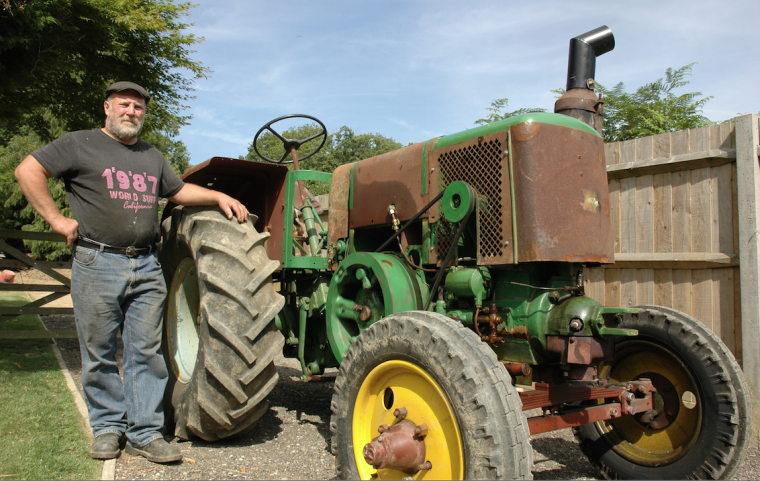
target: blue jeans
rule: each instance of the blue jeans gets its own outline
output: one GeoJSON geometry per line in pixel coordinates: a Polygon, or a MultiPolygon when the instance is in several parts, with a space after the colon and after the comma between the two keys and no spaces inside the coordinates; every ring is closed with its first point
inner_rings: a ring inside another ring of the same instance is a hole
{"type": "Polygon", "coordinates": [[[161,350],[163,308],[167,291],[161,268],[154,254],[130,258],[124,255],[108,253],[77,246],[74,255],[71,292],[82,358],[82,383],[89,411],[89,421],[95,437],[107,433],[125,434],[131,445],[143,446],[160,437],[164,422],[163,400],[168,374],[161,350]],[[118,330],[121,330],[124,348],[122,384],[115,357],[118,330]]]}

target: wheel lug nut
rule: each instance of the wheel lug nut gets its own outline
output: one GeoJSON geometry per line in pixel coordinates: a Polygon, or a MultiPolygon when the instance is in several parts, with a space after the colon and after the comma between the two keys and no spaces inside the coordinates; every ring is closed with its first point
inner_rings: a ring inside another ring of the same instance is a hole
{"type": "Polygon", "coordinates": [[[407,415],[407,410],[403,407],[394,410],[394,416],[399,419],[405,419],[407,415]]]}
{"type": "Polygon", "coordinates": [[[430,461],[426,461],[426,462],[421,464],[418,466],[418,470],[428,470],[432,469],[432,464],[430,461]]]}
{"type": "Polygon", "coordinates": [[[425,437],[428,433],[428,428],[426,424],[422,424],[415,428],[415,434],[419,437],[425,437]]]}
{"type": "Polygon", "coordinates": [[[381,434],[389,430],[390,428],[389,424],[383,424],[378,428],[378,432],[381,434]]]}

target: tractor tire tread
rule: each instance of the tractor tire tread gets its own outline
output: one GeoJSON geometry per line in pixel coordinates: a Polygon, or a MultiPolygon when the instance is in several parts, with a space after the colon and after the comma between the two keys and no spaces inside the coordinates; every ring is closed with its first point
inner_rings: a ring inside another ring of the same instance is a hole
{"type": "Polygon", "coordinates": [[[465,479],[532,479],[532,454],[527,423],[519,397],[510,383],[503,366],[499,364],[492,350],[483,344],[472,331],[444,316],[427,312],[413,311],[394,314],[374,324],[362,333],[350,347],[343,360],[335,383],[330,426],[332,451],[336,456],[336,468],[339,479],[352,479],[358,476],[352,454],[348,455],[341,446],[348,441],[341,438],[346,435],[343,424],[352,411],[350,395],[358,390],[355,364],[366,365],[370,356],[394,351],[407,352],[412,344],[428,342],[433,345],[423,350],[429,355],[429,362],[424,368],[440,380],[450,383],[451,389],[446,391],[451,403],[461,407],[457,413],[465,447],[465,479]]]}
{"type": "Polygon", "coordinates": [[[284,304],[284,298],[275,291],[270,277],[279,264],[267,257],[263,242],[269,237],[269,233],[258,233],[250,223],[244,224],[228,220],[217,207],[178,207],[164,223],[165,247],[160,253],[167,280],[171,281],[174,270],[184,256],[194,259],[198,275],[200,306],[199,344],[196,363],[190,382],[182,386],[170,375],[170,387],[166,392],[174,410],[175,434],[184,440],[196,436],[207,441],[214,441],[242,432],[251,426],[267,409],[266,396],[276,385],[278,378],[273,362],[284,344],[284,339],[274,324],[274,317],[284,304]]]}
{"type": "MultiPolygon", "coordinates": [[[[662,326],[666,339],[658,339],[666,342],[671,346],[680,346],[685,353],[675,350],[683,357],[688,354],[703,371],[713,397],[718,401],[718,412],[717,423],[711,436],[700,441],[713,444],[703,450],[703,456],[686,472],[679,472],[679,477],[705,479],[730,479],[741,461],[751,429],[751,406],[749,402],[750,391],[746,379],[733,355],[715,334],[694,318],[673,309],[657,306],[639,306],[639,313],[630,318],[639,320],[624,326],[638,328],[640,337],[662,326]]],[[[594,424],[572,428],[582,451],[597,468],[606,479],[629,479],[632,475],[642,480],[648,476],[641,470],[635,474],[622,472],[604,460],[593,438],[594,424]]],[[[666,474],[660,472],[659,479],[665,479],[666,474]]]]}

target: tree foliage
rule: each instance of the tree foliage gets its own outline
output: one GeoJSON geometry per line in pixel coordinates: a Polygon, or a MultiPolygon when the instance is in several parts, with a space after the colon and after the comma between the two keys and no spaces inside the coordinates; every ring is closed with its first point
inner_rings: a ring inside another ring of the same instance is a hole
{"type": "Polygon", "coordinates": [[[23,159],[32,151],[45,144],[36,134],[31,133],[26,135],[17,135],[5,146],[0,146],[0,229],[20,230],[23,225],[31,223],[35,218],[30,208],[26,208],[26,202],[14,178],[14,170],[23,159]]]}
{"type": "Polygon", "coordinates": [[[170,165],[177,175],[183,174],[190,166],[190,155],[185,144],[180,140],[169,136],[163,133],[153,130],[141,135],[140,139],[149,143],[162,153],[170,165]]]}
{"type": "MultiPolygon", "coordinates": [[[[696,128],[711,124],[711,121],[702,115],[702,108],[713,96],[703,97],[701,92],[686,93],[678,95],[674,91],[690,83],[684,79],[692,74],[692,68],[697,63],[692,63],[675,70],[671,68],[666,69],[665,77],[640,87],[633,93],[627,92],[623,81],[609,89],[597,83],[597,90],[601,93],[604,104],[604,128],[603,135],[605,143],[633,139],[662,133],[696,128]]],[[[520,109],[510,112],[502,112],[508,106],[508,99],[502,98],[493,101],[487,110],[491,112],[486,118],[475,121],[476,124],[483,125],[533,111],[545,111],[545,109],[520,109]]],[[[550,90],[558,97],[566,92],[563,88],[550,90]]]]}
{"type": "Polygon", "coordinates": [[[611,89],[598,85],[604,101],[604,141],[609,142],[628,140],[662,133],[696,128],[711,124],[711,121],[702,115],[702,108],[713,96],[703,97],[701,92],[691,92],[678,95],[673,91],[687,85],[689,81],[684,78],[691,74],[695,62],[674,70],[668,67],[664,77],[640,87],[633,93],[626,92],[624,84],[620,82],[611,89]]]}
{"type": "Polygon", "coordinates": [[[189,58],[192,46],[202,40],[182,32],[188,25],[180,20],[193,5],[189,3],[175,4],[169,0],[0,0],[0,101],[0,146],[5,144],[26,125],[45,141],[54,140],[44,116],[48,113],[63,124],[67,131],[100,127],[104,121],[103,104],[105,87],[116,80],[130,80],[140,84],[152,93],[146,131],[155,130],[174,136],[189,118],[182,115],[183,103],[188,99],[192,81],[207,76],[208,69],[189,58]]]}
{"type": "MultiPolygon", "coordinates": [[[[141,137],[162,152],[177,173],[181,175],[189,166],[189,155],[185,146],[177,137],[180,127],[187,124],[189,116],[182,114],[194,80],[208,76],[209,70],[190,58],[192,46],[203,40],[182,32],[190,25],[181,21],[193,5],[189,3],[174,4],[171,0],[0,0],[0,95],[0,228],[50,231],[50,226],[29,207],[13,176],[14,169],[29,153],[68,131],[103,127],[104,123],[103,101],[106,87],[116,80],[131,80],[144,86],[152,95],[141,137]]],[[[70,252],[62,243],[28,242],[32,255],[53,260],[65,258],[70,252]]],[[[64,215],[71,217],[62,180],[49,180],[49,187],[55,203],[64,215]]]]}
{"type": "MultiPolygon", "coordinates": [[[[328,135],[324,147],[313,156],[299,164],[303,170],[312,170],[326,172],[333,172],[338,166],[355,162],[401,148],[401,144],[390,138],[377,133],[363,134],[358,134],[348,126],[343,126],[335,132],[328,135]]],[[[282,141],[270,133],[265,131],[259,138],[257,146],[260,152],[269,158],[278,160],[282,158],[285,153],[282,141]]],[[[322,128],[315,123],[310,123],[301,126],[288,129],[281,133],[285,138],[302,139],[307,138],[318,133],[322,128]]],[[[318,147],[323,138],[319,137],[303,145],[298,151],[300,155],[306,155],[318,147]]],[[[307,182],[306,186],[315,195],[329,192],[329,186],[321,183],[307,182]]],[[[253,142],[251,142],[245,159],[252,161],[262,161],[254,151],[253,142]]],[[[290,160],[289,155],[286,160],[290,160]]]]}
{"type": "Polygon", "coordinates": [[[523,108],[510,112],[501,112],[508,108],[508,98],[500,98],[491,102],[491,106],[486,109],[487,111],[491,112],[486,118],[478,119],[473,123],[480,125],[486,125],[497,121],[524,114],[534,112],[545,112],[546,109],[537,108],[531,109],[527,108],[523,108]]]}
{"type": "MultiPolygon", "coordinates": [[[[40,232],[47,232],[51,230],[49,226],[33,209],[27,202],[18,185],[15,181],[13,172],[20,162],[32,151],[43,146],[45,142],[35,133],[27,133],[14,136],[7,146],[0,147],[0,229],[21,230],[40,232]]],[[[25,241],[26,246],[33,257],[51,260],[61,260],[67,258],[71,252],[64,243],[36,241],[25,241]]],[[[66,198],[64,182],[60,179],[49,179],[48,186],[53,200],[64,216],[73,217],[66,198]]],[[[16,243],[16,247],[22,248],[21,243],[16,243]]]]}

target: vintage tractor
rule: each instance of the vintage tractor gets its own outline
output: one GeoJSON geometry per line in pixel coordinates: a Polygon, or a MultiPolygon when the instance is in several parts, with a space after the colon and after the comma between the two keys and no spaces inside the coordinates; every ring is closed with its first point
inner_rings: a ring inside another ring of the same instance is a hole
{"type": "Polygon", "coordinates": [[[282,139],[286,154],[270,164],[215,157],[185,173],[185,181],[211,187],[240,199],[255,214],[243,225],[226,219],[218,209],[166,206],[160,257],[169,287],[164,348],[171,376],[166,405],[177,436],[218,440],[248,429],[267,409],[266,396],[278,381],[273,359],[281,352],[300,361],[305,382],[338,365],[330,427],[339,478],[450,479],[531,478],[532,461],[529,435],[572,426],[587,457],[609,478],[729,478],[741,460],[748,439],[751,413],[746,380],[730,351],[708,328],[684,313],[657,306],[630,308],[605,307],[584,294],[583,267],[615,262],[601,128],[602,100],[593,93],[596,57],[615,47],[611,30],[601,27],[571,40],[566,94],[556,102],[555,113],[530,113],[427,141],[338,168],[332,173],[299,170],[299,147],[327,135],[326,130],[306,139],[285,139],[271,122],[261,129],[282,139]],[[302,183],[330,183],[327,226],[317,215],[314,200],[302,183]]]}

